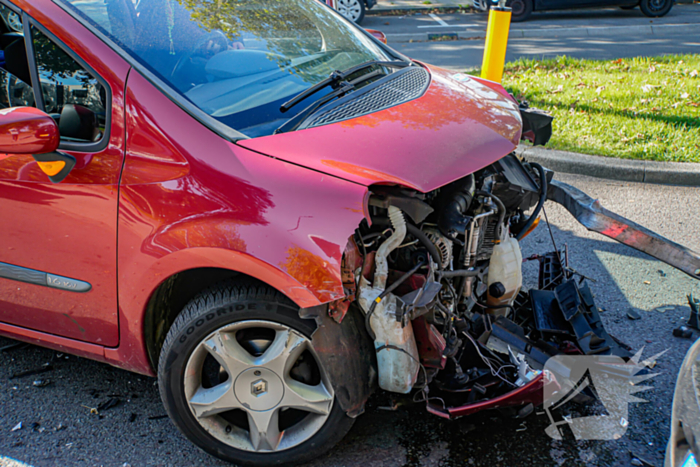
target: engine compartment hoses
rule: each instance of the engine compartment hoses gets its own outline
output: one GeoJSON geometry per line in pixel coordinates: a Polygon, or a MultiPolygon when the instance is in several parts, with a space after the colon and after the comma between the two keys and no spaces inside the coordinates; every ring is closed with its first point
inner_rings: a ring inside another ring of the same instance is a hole
{"type": "Polygon", "coordinates": [[[376,339],[376,335],[371,327],[370,319],[375,310],[376,306],[385,297],[392,292],[406,280],[414,274],[421,267],[425,265],[425,261],[421,261],[409,271],[401,276],[398,280],[394,282],[381,293],[372,303],[365,317],[365,326],[369,335],[373,341],[376,339]]]}
{"type": "Polygon", "coordinates": [[[536,220],[547,198],[548,185],[544,168],[538,163],[531,162],[530,166],[534,168],[538,171],[540,178],[540,198],[538,203],[533,212],[516,236],[516,240],[521,240],[536,220]]]}
{"type": "Polygon", "coordinates": [[[504,203],[496,196],[491,193],[479,190],[475,194],[491,198],[497,206],[499,215],[498,224],[498,238],[501,239],[501,230],[503,227],[504,222],[506,213],[506,209],[504,203]]]}
{"type": "MultiPolygon", "coordinates": [[[[432,259],[437,265],[437,269],[442,269],[442,259],[436,247],[428,238],[423,231],[413,224],[406,223],[407,232],[419,240],[422,245],[427,249],[432,259]]],[[[385,218],[376,218],[372,220],[374,225],[375,224],[379,226],[389,225],[390,223],[389,219],[385,218]]]]}
{"type": "Polygon", "coordinates": [[[451,278],[460,277],[476,277],[482,272],[479,270],[457,269],[459,270],[437,272],[438,277],[447,279],[451,278]]]}
{"type": "Polygon", "coordinates": [[[388,211],[390,222],[393,228],[393,232],[378,248],[375,258],[375,273],[374,277],[373,288],[383,290],[386,286],[386,282],[389,270],[387,256],[402,243],[406,235],[406,222],[403,214],[401,210],[394,206],[389,206],[388,211]]]}

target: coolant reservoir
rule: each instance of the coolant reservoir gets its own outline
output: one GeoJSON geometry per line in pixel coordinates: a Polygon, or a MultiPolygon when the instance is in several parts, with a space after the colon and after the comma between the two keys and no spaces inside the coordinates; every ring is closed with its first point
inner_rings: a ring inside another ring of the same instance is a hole
{"type": "MultiPolygon", "coordinates": [[[[487,304],[493,306],[511,305],[522,287],[522,255],[518,241],[513,237],[507,236],[494,246],[493,253],[490,260],[488,275],[488,291],[487,304]]],[[[488,311],[495,314],[505,314],[508,309],[502,308],[493,308],[488,311]]]]}
{"type": "MultiPolygon", "coordinates": [[[[404,327],[396,319],[396,298],[393,294],[389,294],[375,306],[375,310],[370,319],[370,324],[376,336],[374,343],[376,353],[378,369],[378,384],[383,390],[405,394],[410,392],[417,379],[419,368],[419,356],[412,326],[410,320],[404,327]]],[[[365,278],[361,276],[360,283],[361,293],[359,297],[360,304],[365,310],[369,310],[371,304],[384,290],[371,288],[365,278]]]]}

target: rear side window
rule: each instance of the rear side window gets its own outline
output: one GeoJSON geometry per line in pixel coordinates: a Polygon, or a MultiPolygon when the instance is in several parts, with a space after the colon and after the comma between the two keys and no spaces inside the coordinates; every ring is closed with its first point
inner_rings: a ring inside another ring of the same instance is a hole
{"type": "Polygon", "coordinates": [[[43,96],[45,111],[57,120],[62,139],[77,142],[98,142],[104,134],[106,122],[106,91],[98,80],[60,47],[37,28],[32,27],[32,35],[36,65],[43,96]]]}

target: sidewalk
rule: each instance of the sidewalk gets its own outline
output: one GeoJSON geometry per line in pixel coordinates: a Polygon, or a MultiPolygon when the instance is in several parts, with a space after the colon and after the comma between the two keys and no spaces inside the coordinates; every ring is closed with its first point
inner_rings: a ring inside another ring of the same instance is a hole
{"type": "MultiPolygon", "coordinates": [[[[676,5],[668,15],[660,18],[648,18],[637,10],[627,11],[616,8],[604,8],[581,10],[549,11],[535,14],[529,21],[511,24],[510,38],[587,37],[596,38],[605,37],[639,35],[649,36],[684,35],[690,38],[700,30],[700,3],[676,5]]],[[[485,37],[488,14],[471,9],[452,9],[456,4],[436,0],[428,6],[419,2],[432,0],[379,0],[378,8],[387,8],[365,18],[362,27],[382,30],[391,43],[428,41],[435,37],[439,40],[452,39],[475,39],[485,37]]]]}
{"type": "MultiPolygon", "coordinates": [[[[368,15],[385,13],[394,10],[401,10],[423,12],[436,10],[467,8],[472,3],[467,0],[461,2],[452,0],[443,1],[437,0],[378,0],[376,5],[372,9],[366,12],[368,15]]],[[[675,0],[679,4],[683,3],[687,4],[696,3],[700,4],[700,0],[675,0]]]]}

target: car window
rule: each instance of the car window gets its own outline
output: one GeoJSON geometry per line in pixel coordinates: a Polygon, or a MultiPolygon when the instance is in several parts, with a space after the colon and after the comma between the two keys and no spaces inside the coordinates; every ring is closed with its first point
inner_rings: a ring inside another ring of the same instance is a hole
{"type": "MultiPolygon", "coordinates": [[[[227,126],[250,137],[272,134],[275,129],[312,102],[287,112],[280,112],[280,105],[293,96],[327,78],[333,70],[344,70],[372,60],[384,61],[391,58],[388,52],[361,30],[316,0],[137,0],[60,0],[72,11],[119,46],[146,69],[179,93],[183,101],[198,108],[227,126]]],[[[328,93],[330,88],[314,95],[319,98],[328,93]]]]}
{"type": "Polygon", "coordinates": [[[78,142],[98,142],[104,134],[106,119],[106,92],[101,83],[88,71],[53,41],[38,29],[32,26],[32,37],[36,64],[44,102],[45,112],[53,116],[58,122],[61,139],[78,142]]]}
{"type": "Polygon", "coordinates": [[[22,24],[21,17],[15,12],[0,3],[0,108],[23,106],[35,106],[34,94],[31,85],[31,81],[22,31],[22,24]]]}

